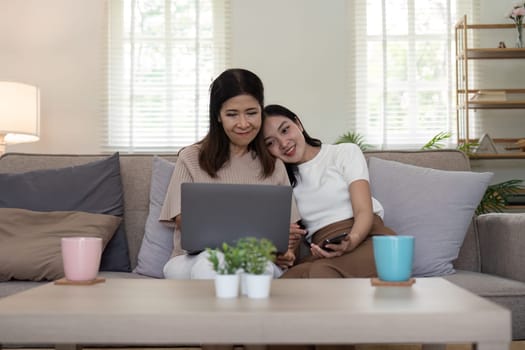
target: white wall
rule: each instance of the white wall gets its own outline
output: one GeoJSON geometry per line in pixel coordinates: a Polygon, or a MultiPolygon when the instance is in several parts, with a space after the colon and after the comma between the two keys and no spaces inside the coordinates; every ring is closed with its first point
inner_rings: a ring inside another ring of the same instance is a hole
{"type": "MultiPolygon", "coordinates": [[[[0,0],[0,80],[21,81],[39,86],[41,90],[41,140],[37,143],[8,146],[8,151],[47,153],[99,153],[99,102],[102,97],[104,52],[105,0],[0,0]]],[[[342,133],[350,130],[346,98],[346,82],[348,49],[345,28],[348,0],[232,0],[232,30],[233,38],[232,66],[249,68],[261,76],[266,88],[266,102],[285,104],[300,115],[309,132],[327,142],[332,142],[342,133]]],[[[474,168],[481,170],[497,169],[506,178],[524,176],[525,160],[510,161],[473,162],[474,168]]],[[[481,22],[506,23],[503,15],[512,1],[481,0],[481,22]]],[[[524,74],[509,74],[509,79],[522,86],[524,74]]]]}
{"type": "Polygon", "coordinates": [[[297,113],[311,134],[327,142],[332,142],[345,131],[349,130],[346,96],[346,79],[348,50],[345,28],[346,0],[285,0],[232,0],[233,20],[232,27],[233,41],[232,66],[244,67],[252,70],[258,74],[264,82],[266,91],[266,103],[277,103],[285,105],[297,113]]]}
{"type": "Polygon", "coordinates": [[[41,95],[41,137],[40,142],[8,146],[7,151],[47,153],[98,153],[100,91],[103,83],[102,65],[104,58],[102,48],[105,22],[104,17],[105,6],[103,0],[0,0],[0,80],[25,82],[39,87],[41,95]]]}

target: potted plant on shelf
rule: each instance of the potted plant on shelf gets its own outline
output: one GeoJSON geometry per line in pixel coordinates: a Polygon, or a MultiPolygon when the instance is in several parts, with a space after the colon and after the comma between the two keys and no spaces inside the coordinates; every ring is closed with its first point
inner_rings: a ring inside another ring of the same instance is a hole
{"type": "Polygon", "coordinates": [[[226,243],[222,243],[222,253],[219,248],[215,249],[207,248],[208,258],[212,265],[214,270],[217,274],[215,280],[215,286],[216,296],[220,298],[234,298],[238,296],[239,288],[239,277],[238,270],[241,269],[243,261],[241,250],[236,246],[231,246],[226,243]]]}
{"type": "Polygon", "coordinates": [[[270,240],[264,238],[260,239],[253,237],[247,237],[239,240],[237,244],[242,258],[242,262],[241,266],[244,271],[242,278],[241,284],[243,291],[247,294],[249,298],[267,298],[270,293],[271,280],[273,279],[273,275],[269,273],[265,273],[269,263],[275,261],[276,247],[270,240]]]}

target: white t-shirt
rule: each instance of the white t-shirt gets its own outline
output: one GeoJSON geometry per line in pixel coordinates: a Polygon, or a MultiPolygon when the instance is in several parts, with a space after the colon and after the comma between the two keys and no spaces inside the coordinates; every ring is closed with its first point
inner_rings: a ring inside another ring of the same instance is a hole
{"type": "MultiPolygon", "coordinates": [[[[336,145],[323,144],[319,152],[313,159],[302,164],[298,165],[297,183],[293,190],[300,214],[310,236],[320,229],[332,223],[354,217],[349,190],[349,186],[353,181],[360,180],[369,181],[369,177],[367,165],[364,155],[357,145],[350,143],[344,143],[336,145]]],[[[383,208],[376,199],[372,197],[373,212],[382,218],[384,213],[383,208]]]]}

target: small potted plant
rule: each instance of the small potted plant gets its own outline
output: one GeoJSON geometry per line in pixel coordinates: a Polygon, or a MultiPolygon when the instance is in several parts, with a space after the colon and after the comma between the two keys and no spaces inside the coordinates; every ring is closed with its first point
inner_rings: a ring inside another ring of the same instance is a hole
{"type": "Polygon", "coordinates": [[[234,298],[238,296],[239,288],[239,277],[238,270],[241,269],[243,261],[241,250],[236,246],[231,246],[226,243],[222,243],[222,253],[219,248],[215,249],[207,248],[208,258],[212,265],[214,270],[217,274],[215,280],[215,284],[216,296],[220,298],[234,298]]]}
{"type": "Polygon", "coordinates": [[[237,246],[240,251],[240,255],[242,258],[242,262],[241,266],[244,271],[241,283],[246,290],[246,294],[251,298],[265,298],[269,297],[271,281],[274,275],[265,273],[269,263],[275,261],[276,248],[270,240],[264,238],[260,239],[253,237],[247,237],[239,240],[237,246]]]}

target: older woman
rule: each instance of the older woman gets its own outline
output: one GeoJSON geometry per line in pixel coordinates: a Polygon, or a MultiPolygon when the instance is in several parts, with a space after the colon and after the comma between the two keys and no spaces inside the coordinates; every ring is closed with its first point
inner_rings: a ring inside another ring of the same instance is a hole
{"type": "MultiPolygon", "coordinates": [[[[252,72],[242,69],[230,69],[225,71],[214,80],[210,89],[209,120],[209,132],[202,140],[181,150],[168,190],[159,220],[175,223],[174,238],[174,247],[172,257],[164,267],[165,278],[180,279],[189,279],[212,278],[215,274],[207,258],[207,253],[203,252],[195,256],[185,254],[180,244],[181,235],[180,226],[181,219],[180,186],[182,182],[217,182],[224,183],[290,185],[283,163],[272,157],[265,146],[261,131],[263,119],[264,89],[261,80],[252,72]]],[[[290,224],[291,237],[305,232],[296,224],[290,224]]],[[[291,222],[296,222],[299,218],[294,206],[292,206],[291,222]]],[[[271,268],[274,276],[278,277],[282,271],[274,264],[271,268]]]]}

